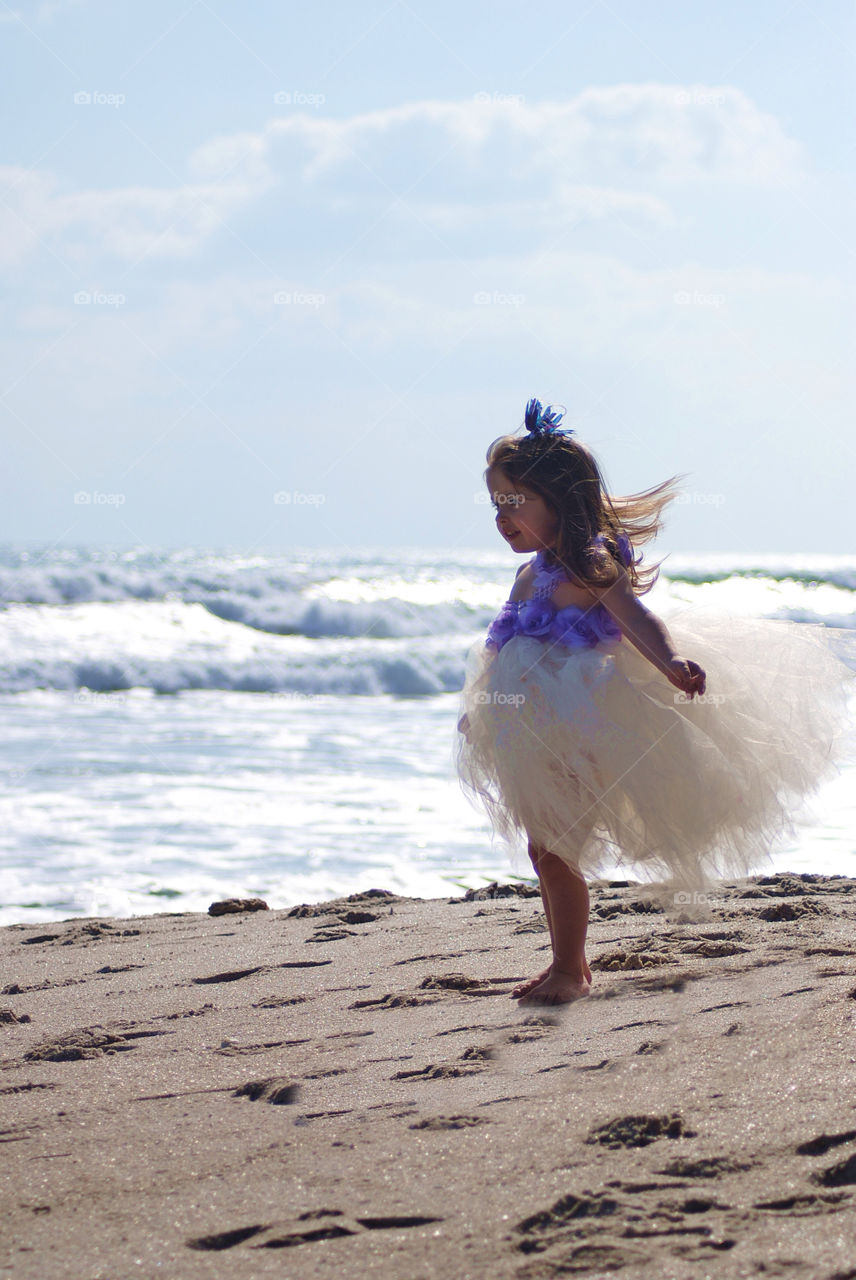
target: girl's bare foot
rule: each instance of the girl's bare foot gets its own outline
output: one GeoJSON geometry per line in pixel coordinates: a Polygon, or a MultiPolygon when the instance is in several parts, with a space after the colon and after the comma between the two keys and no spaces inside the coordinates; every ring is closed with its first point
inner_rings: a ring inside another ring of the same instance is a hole
{"type": "Polygon", "coordinates": [[[545,980],[551,974],[552,964],[538,975],[524,982],[515,987],[512,992],[512,997],[518,999],[522,997],[545,980]]]}
{"type": "MultiPolygon", "coordinates": [[[[512,997],[519,1000],[523,998],[546,980],[554,972],[552,963],[540,974],[516,986],[512,992],[512,997]]],[[[583,961],[583,973],[586,983],[590,985],[592,981],[592,975],[588,962],[583,961]]]]}
{"type": "Polygon", "coordinates": [[[581,979],[577,974],[551,968],[547,977],[539,984],[528,991],[521,1001],[543,1004],[569,1003],[589,994],[591,989],[590,977],[581,979]]]}

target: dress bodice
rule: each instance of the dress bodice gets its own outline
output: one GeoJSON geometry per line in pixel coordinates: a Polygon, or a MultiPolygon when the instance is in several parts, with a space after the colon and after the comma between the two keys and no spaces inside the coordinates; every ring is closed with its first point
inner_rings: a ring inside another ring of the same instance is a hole
{"type": "MultiPolygon", "coordinates": [[[[558,610],[550,599],[559,583],[570,580],[563,566],[546,564],[544,552],[537,552],[534,563],[535,569],[532,595],[523,601],[508,600],[489,626],[485,645],[500,650],[506,642],[516,636],[527,636],[573,648],[588,648],[604,642],[616,644],[623,633],[606,608],[599,602],[587,607],[570,605],[558,610]]],[[[625,534],[620,534],[617,540],[623,562],[628,565],[633,557],[631,545],[625,534]]],[[[600,534],[595,541],[603,540],[600,534]]]]}

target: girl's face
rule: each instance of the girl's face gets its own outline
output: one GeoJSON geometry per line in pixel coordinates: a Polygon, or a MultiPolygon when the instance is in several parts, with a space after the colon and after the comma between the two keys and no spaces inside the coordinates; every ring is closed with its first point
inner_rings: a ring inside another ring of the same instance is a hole
{"type": "Polygon", "coordinates": [[[515,552],[524,553],[555,547],[560,522],[544,499],[523,483],[511,480],[500,468],[490,467],[487,473],[486,480],[492,503],[496,511],[496,522],[498,530],[515,552]]]}

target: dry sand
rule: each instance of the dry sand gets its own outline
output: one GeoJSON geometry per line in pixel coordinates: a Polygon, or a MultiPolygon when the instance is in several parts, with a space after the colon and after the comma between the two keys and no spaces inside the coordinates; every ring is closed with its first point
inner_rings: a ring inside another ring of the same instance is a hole
{"type": "Polygon", "coordinates": [[[728,883],[703,920],[662,913],[636,884],[597,882],[592,888],[592,996],[559,1010],[520,1006],[509,995],[512,984],[543,967],[550,953],[538,896],[423,901],[376,894],[304,909],[216,917],[193,914],[13,927],[0,931],[0,1180],[0,1274],[27,1280],[124,1280],[131,1277],[365,1277],[369,1269],[394,1280],[583,1276],[658,1277],[856,1277],[856,945],[856,881],[839,877],[778,875],[728,883]]]}

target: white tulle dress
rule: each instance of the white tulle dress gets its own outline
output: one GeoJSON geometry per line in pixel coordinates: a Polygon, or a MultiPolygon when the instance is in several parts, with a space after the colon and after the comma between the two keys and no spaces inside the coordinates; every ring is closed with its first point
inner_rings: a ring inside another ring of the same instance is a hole
{"type": "Polygon", "coordinates": [[[514,853],[525,853],[528,840],[557,854],[588,877],[618,866],[637,877],[689,892],[710,889],[718,877],[733,878],[769,869],[769,855],[779,841],[794,835],[793,815],[805,812],[805,799],[856,755],[850,697],[856,675],[856,634],[813,624],[737,617],[692,607],[665,619],[679,656],[697,661],[706,671],[706,692],[689,700],[629,642],[604,607],[556,609],[549,600],[564,572],[547,566],[538,553],[533,595],[523,603],[509,601],[468,656],[455,763],[465,792],[485,806],[494,829],[514,853]]]}

